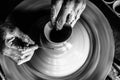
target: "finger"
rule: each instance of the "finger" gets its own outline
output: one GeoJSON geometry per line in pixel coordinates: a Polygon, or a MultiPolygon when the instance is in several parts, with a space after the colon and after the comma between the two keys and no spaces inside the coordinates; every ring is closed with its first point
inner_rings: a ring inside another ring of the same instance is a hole
{"type": "Polygon", "coordinates": [[[86,0],[77,0],[77,2],[75,6],[75,11],[77,14],[80,9],[82,14],[82,12],[83,12],[86,6],[86,0]]]}
{"type": "Polygon", "coordinates": [[[52,3],[51,11],[51,20],[52,24],[54,24],[57,16],[58,16],[58,14],[62,6],[63,0],[52,0],[52,1],[51,5],[52,3]]]}
{"type": "Polygon", "coordinates": [[[77,3],[75,8],[75,12],[76,16],[75,14],[75,19],[72,21],[71,26],[74,27],[74,26],[78,20],[79,19],[80,19],[81,14],[82,14],[86,7],[86,0],[82,0],[81,2],[77,3]]]}
{"type": "Polygon", "coordinates": [[[69,15],[67,21],[66,22],[67,24],[71,25],[74,20],[76,15],[74,11],[72,11],[69,15]]]}
{"type": "Polygon", "coordinates": [[[38,49],[38,46],[35,46],[22,52],[23,56],[21,56],[21,58],[25,58],[26,56],[30,54],[31,51],[36,51],[34,50],[38,49]]]}
{"type": "Polygon", "coordinates": [[[60,29],[58,30],[62,29],[63,26],[66,22],[68,16],[71,12],[73,9],[74,5],[74,1],[70,1],[72,2],[68,2],[62,6],[64,7],[61,8],[61,12],[60,10],[58,17],[57,15],[57,19],[56,22],[57,20],[56,26],[57,24],[57,29],[60,29]]]}
{"type": "Polygon", "coordinates": [[[34,53],[35,52],[30,52],[29,56],[28,54],[24,59],[19,60],[17,64],[20,65],[30,60],[32,57],[34,53]]]}
{"type": "Polygon", "coordinates": [[[32,52],[26,53],[27,55],[21,58],[22,59],[18,61],[17,64],[18,65],[20,65],[30,60],[31,60],[32,57],[34,53],[34,51],[30,51],[32,52]]]}

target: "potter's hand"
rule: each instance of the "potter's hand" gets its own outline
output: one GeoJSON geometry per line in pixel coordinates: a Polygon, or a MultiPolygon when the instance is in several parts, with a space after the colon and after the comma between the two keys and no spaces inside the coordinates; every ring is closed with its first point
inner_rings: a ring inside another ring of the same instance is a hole
{"type": "Polygon", "coordinates": [[[4,55],[10,58],[14,61],[19,65],[20,65],[30,60],[31,60],[32,57],[35,52],[34,52],[37,48],[38,50],[38,47],[32,39],[28,36],[22,32],[16,27],[13,26],[6,23],[6,24],[1,25],[0,27],[2,27],[1,31],[2,30],[4,32],[2,36],[3,36],[4,44],[3,42],[4,48],[2,50],[3,55],[4,55]]]}
{"type": "Polygon", "coordinates": [[[84,10],[86,6],[86,0],[52,0],[51,16],[51,20],[52,24],[56,24],[56,28],[58,29],[62,29],[62,26],[66,23],[70,25],[72,26],[70,27],[73,27],[77,21],[80,17],[80,16],[84,10]]]}

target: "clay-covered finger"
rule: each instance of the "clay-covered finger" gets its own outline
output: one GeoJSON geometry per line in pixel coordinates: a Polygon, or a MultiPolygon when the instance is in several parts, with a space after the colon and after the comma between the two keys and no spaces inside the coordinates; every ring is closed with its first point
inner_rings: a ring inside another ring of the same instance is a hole
{"type": "MultiPolygon", "coordinates": [[[[68,16],[68,18],[66,22],[67,24],[71,25],[75,18],[76,15],[74,11],[72,11],[68,16]]],[[[73,26],[71,26],[71,27],[72,27],[73,26]]]]}
{"type": "Polygon", "coordinates": [[[34,53],[34,51],[30,51],[32,52],[26,53],[27,55],[22,58],[22,59],[17,62],[17,65],[20,65],[30,60],[32,57],[34,53]]]}
{"type": "Polygon", "coordinates": [[[72,22],[71,25],[72,27],[76,24],[77,20],[78,20],[85,9],[86,7],[86,0],[78,0],[78,3],[76,3],[75,8],[75,18],[72,22]]]}
{"type": "Polygon", "coordinates": [[[58,14],[62,6],[63,2],[63,0],[52,0],[51,5],[51,20],[52,24],[54,24],[57,16],[58,16],[58,14]]]}
{"type": "Polygon", "coordinates": [[[85,10],[86,6],[86,0],[77,0],[77,2],[75,6],[75,12],[77,16],[76,17],[80,16],[80,13],[81,15],[84,10],[85,10]]]}
{"type": "Polygon", "coordinates": [[[60,11],[58,17],[57,15],[57,20],[55,21],[57,21],[56,25],[57,29],[62,29],[63,26],[66,22],[69,15],[72,11],[74,6],[74,1],[69,1],[71,2],[67,2],[65,5],[64,3],[60,11]]]}

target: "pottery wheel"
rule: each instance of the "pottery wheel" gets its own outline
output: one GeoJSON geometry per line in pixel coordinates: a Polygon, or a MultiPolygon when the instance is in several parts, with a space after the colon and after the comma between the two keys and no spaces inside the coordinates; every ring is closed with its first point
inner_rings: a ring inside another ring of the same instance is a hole
{"type": "Polygon", "coordinates": [[[101,12],[95,5],[90,2],[88,2],[87,6],[81,17],[76,24],[72,30],[70,37],[66,40],[62,42],[61,42],[63,46],[64,47],[56,48],[51,44],[55,44],[55,46],[60,43],[52,41],[51,42],[47,41],[44,33],[44,29],[47,23],[49,22],[50,18],[50,1],[43,0],[43,2],[39,1],[37,1],[33,2],[28,0],[28,1],[25,0],[16,7],[6,20],[7,21],[9,21],[15,25],[22,31],[30,36],[32,40],[34,40],[38,45],[39,43],[39,49],[35,51],[35,53],[31,60],[28,62],[19,66],[14,63],[13,61],[6,57],[2,57],[2,65],[7,75],[16,80],[103,80],[106,76],[109,71],[112,64],[113,57],[114,51],[114,42],[112,34],[112,31],[108,22],[104,15],[101,12]]]}

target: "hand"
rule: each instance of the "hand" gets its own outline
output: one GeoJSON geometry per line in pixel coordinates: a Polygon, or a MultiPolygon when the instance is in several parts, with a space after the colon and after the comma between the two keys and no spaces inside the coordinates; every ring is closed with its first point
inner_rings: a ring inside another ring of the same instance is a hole
{"type": "Polygon", "coordinates": [[[38,48],[37,44],[36,46],[35,43],[29,38],[30,37],[20,31],[18,28],[11,28],[9,27],[11,26],[6,24],[3,28],[4,33],[3,38],[5,39],[3,39],[5,43],[3,44],[5,44],[3,49],[2,51],[3,55],[4,55],[10,58],[14,61],[19,65],[20,65],[30,60],[35,52],[36,48],[37,50],[38,48]],[[5,26],[10,26],[8,27],[5,26]]]}
{"type": "Polygon", "coordinates": [[[65,23],[71,26],[72,28],[74,26],[77,21],[80,17],[80,16],[84,10],[86,6],[86,0],[52,0],[51,16],[51,21],[54,26],[55,24],[57,29],[62,29],[62,28],[65,23]]]}

